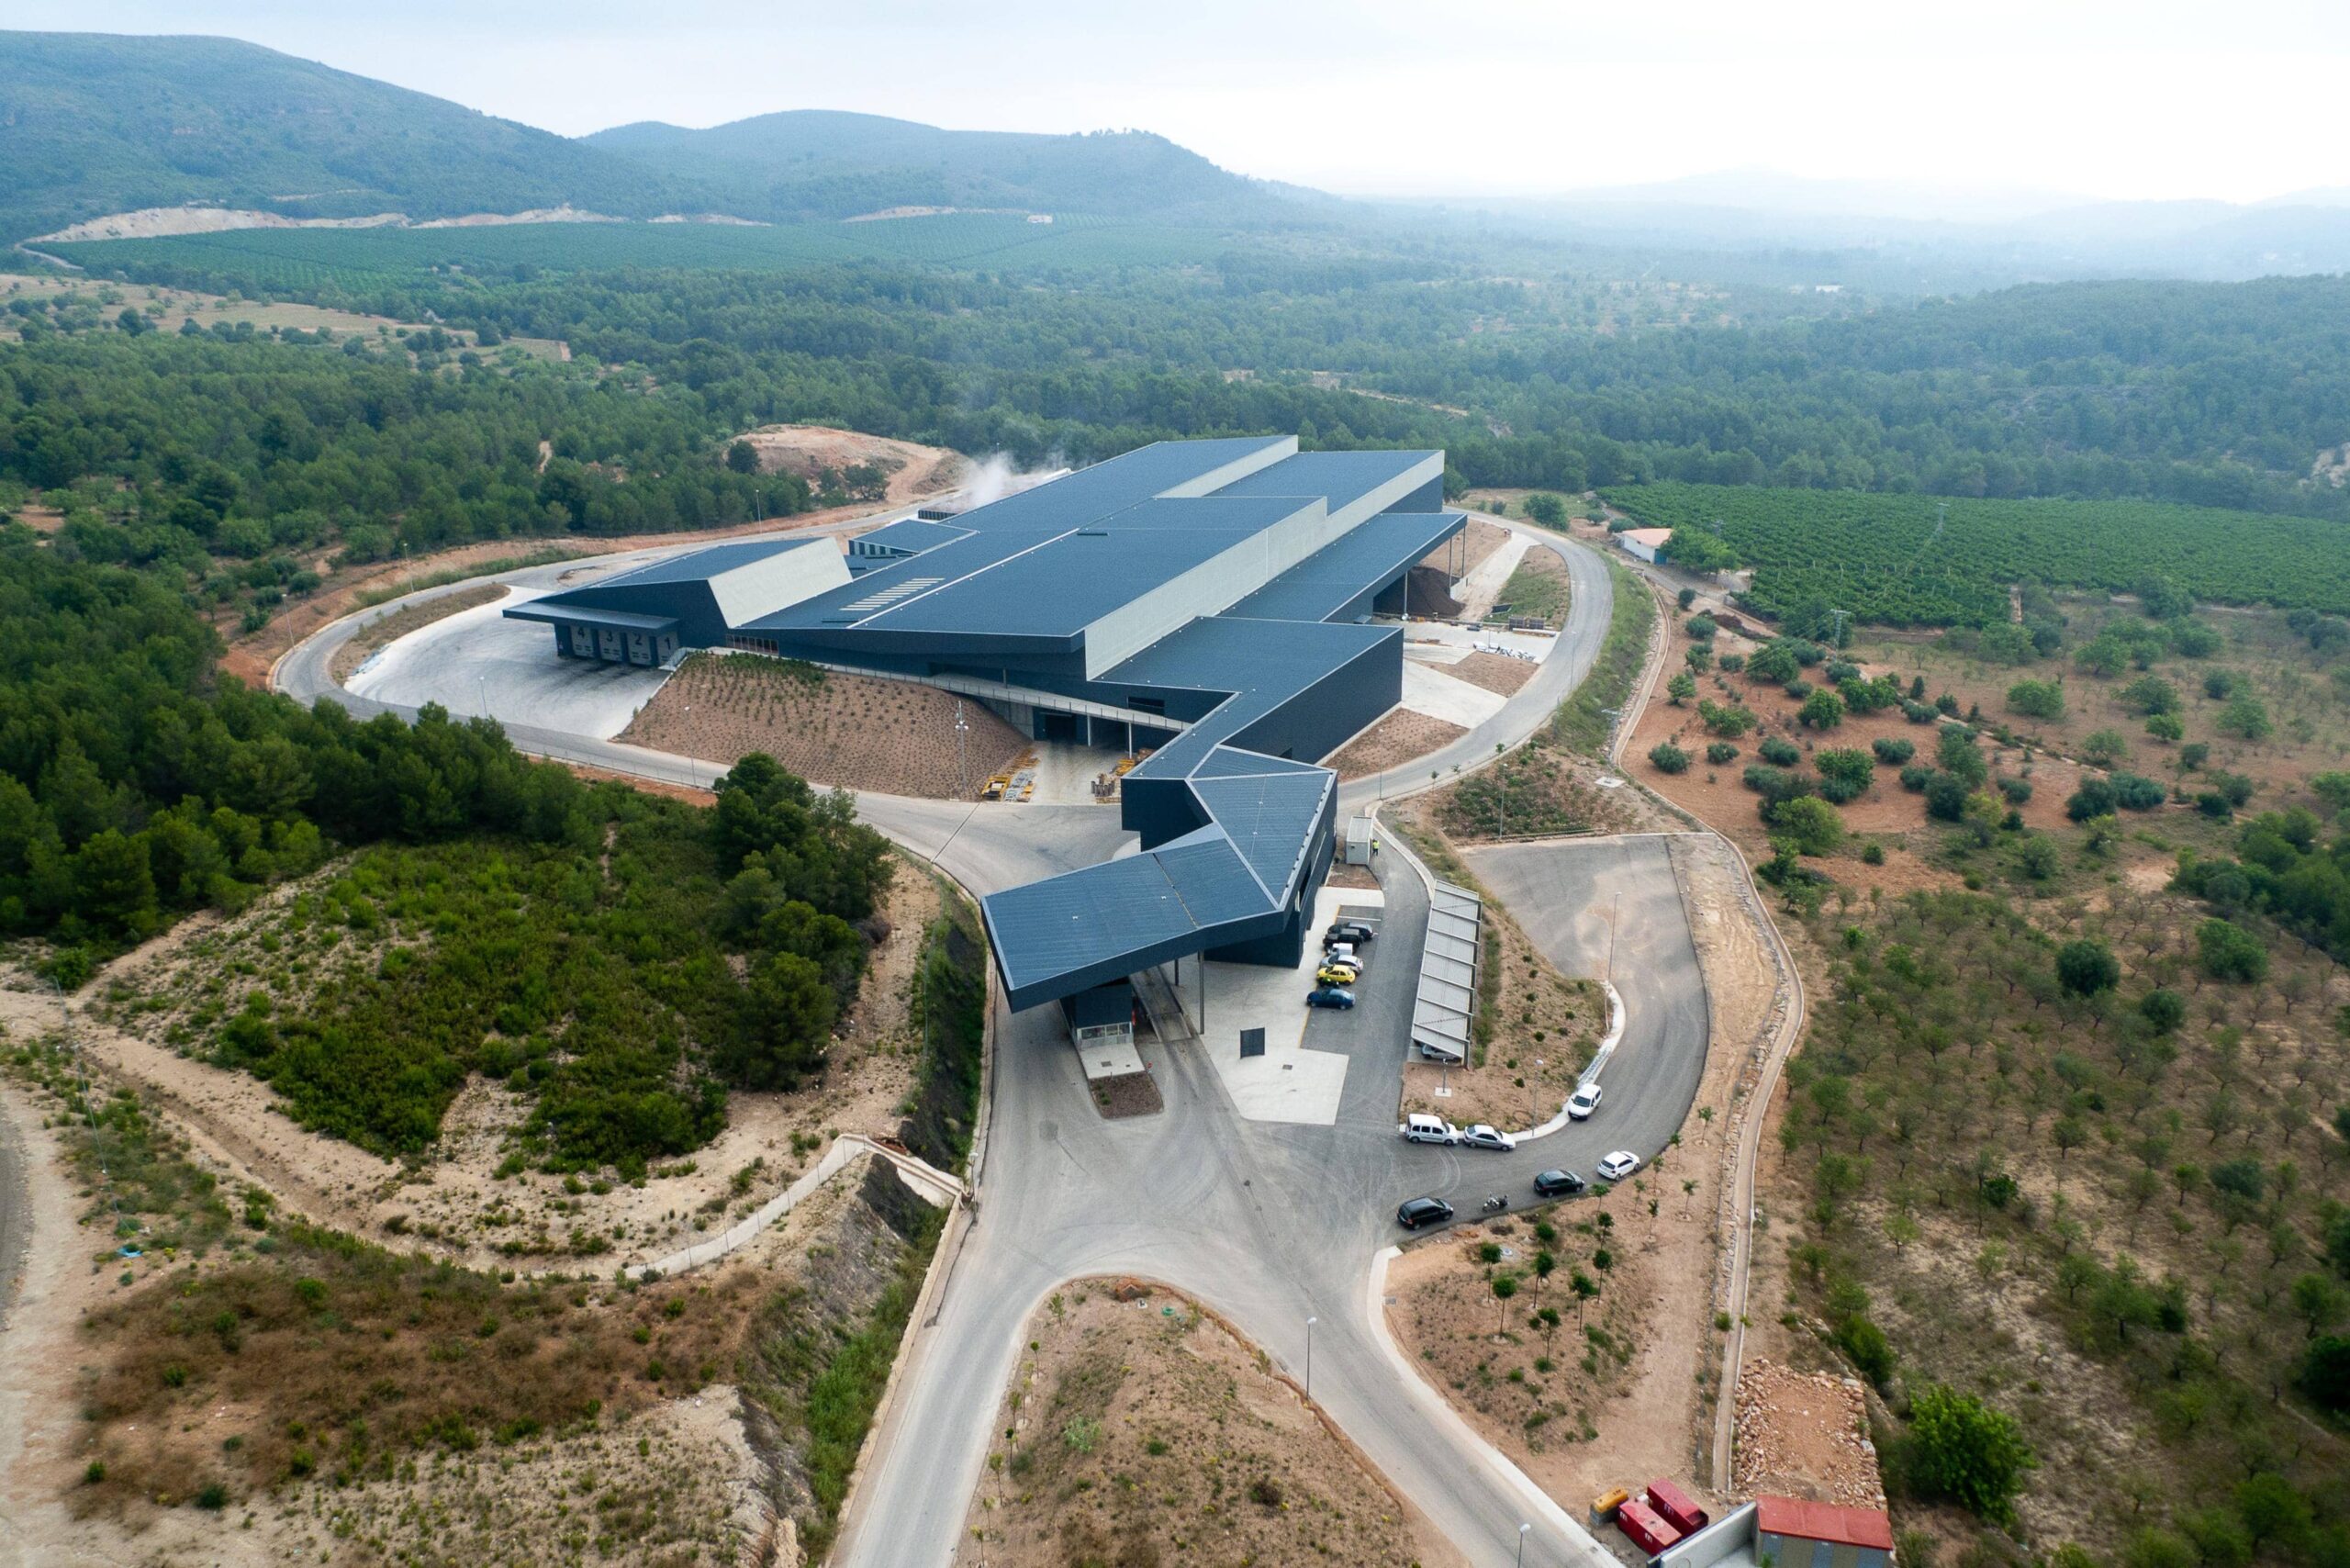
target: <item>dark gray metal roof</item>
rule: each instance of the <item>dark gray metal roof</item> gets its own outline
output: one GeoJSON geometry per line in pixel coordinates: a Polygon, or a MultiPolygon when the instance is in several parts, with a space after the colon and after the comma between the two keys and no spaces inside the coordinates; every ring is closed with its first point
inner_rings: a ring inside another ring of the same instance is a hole
{"type": "Polygon", "coordinates": [[[751,565],[812,542],[804,534],[796,534],[722,543],[655,562],[591,585],[598,589],[704,580],[751,565]]]}
{"type": "Polygon", "coordinates": [[[1404,572],[1439,544],[1466,528],[1466,515],[1456,512],[1423,513],[1382,513],[1360,525],[1223,612],[1228,617],[1281,621],[1323,621],[1404,572]]]}
{"type": "Polygon", "coordinates": [[[1131,857],[1114,860],[990,895],[981,904],[991,945],[1005,982],[1008,1004],[1017,1011],[1160,964],[1174,957],[1248,938],[1281,917],[1239,851],[1222,829],[1211,826],[1131,857]]]}
{"type": "Polygon", "coordinates": [[[1294,882],[1326,802],[1336,788],[1336,774],[1315,767],[1308,770],[1212,778],[1192,777],[1192,788],[1206,808],[1211,820],[1226,832],[1268,892],[1279,902],[1294,882]]]}
{"type": "Polygon", "coordinates": [[[968,537],[973,531],[955,524],[906,517],[854,538],[853,544],[919,553],[968,537]]]}

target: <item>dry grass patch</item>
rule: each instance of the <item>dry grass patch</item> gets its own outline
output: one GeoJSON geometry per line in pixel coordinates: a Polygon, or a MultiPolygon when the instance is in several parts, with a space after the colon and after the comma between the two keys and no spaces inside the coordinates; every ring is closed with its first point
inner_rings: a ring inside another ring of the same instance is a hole
{"type": "Polygon", "coordinates": [[[1186,1561],[1268,1564],[1326,1561],[1353,1564],[1454,1563],[1460,1559],[1332,1432],[1292,1384],[1270,1372],[1262,1355],[1182,1296],[1152,1287],[1090,1281],[1056,1294],[1027,1324],[1027,1345],[997,1421],[987,1473],[971,1505],[968,1530],[989,1563],[1010,1568],[1059,1568],[1081,1562],[1144,1568],[1186,1561]]]}
{"type": "Polygon", "coordinates": [[[285,1229],[272,1255],[168,1276],[126,1301],[90,1313],[84,1334],[106,1357],[84,1398],[94,1475],[74,1495],[81,1513],[205,1500],[208,1485],[237,1496],[320,1473],[350,1479],[390,1476],[420,1448],[459,1453],[575,1429],[693,1391],[728,1369],[756,1282],[748,1273],[653,1287],[621,1296],[589,1283],[509,1285],[487,1274],[406,1256],[299,1226],[285,1229]]]}
{"type": "Polygon", "coordinates": [[[1344,781],[1367,777],[1403,767],[1435,751],[1469,732],[1464,726],[1400,707],[1391,711],[1325,761],[1344,781]]]}
{"type": "Polygon", "coordinates": [[[1443,672],[1465,682],[1504,696],[1513,695],[1532,680],[1541,666],[1530,660],[1480,651],[1443,667],[1443,672]]]}

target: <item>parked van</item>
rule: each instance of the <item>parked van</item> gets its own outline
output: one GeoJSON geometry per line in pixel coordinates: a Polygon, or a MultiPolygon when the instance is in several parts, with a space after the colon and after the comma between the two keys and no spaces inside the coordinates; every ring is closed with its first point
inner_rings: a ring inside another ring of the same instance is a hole
{"type": "Polygon", "coordinates": [[[1407,1142],[1449,1145],[1459,1140],[1458,1131],[1440,1117],[1425,1114],[1411,1114],[1398,1130],[1407,1142]]]}

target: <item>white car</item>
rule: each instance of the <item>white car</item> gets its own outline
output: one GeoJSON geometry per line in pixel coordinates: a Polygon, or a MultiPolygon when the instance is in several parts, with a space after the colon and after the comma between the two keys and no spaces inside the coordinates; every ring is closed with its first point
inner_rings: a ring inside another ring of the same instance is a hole
{"type": "Polygon", "coordinates": [[[1459,1133],[1458,1142],[1465,1147],[1506,1152],[1515,1149],[1515,1137],[1484,1124],[1474,1124],[1459,1133]]]}
{"type": "Polygon", "coordinates": [[[1640,1162],[1639,1157],[1628,1150],[1619,1150],[1608,1154],[1598,1163],[1597,1171],[1602,1179],[1611,1182],[1618,1182],[1637,1170],[1640,1162]]]}
{"type": "Polygon", "coordinates": [[[1578,1088],[1567,1103],[1568,1114],[1572,1120],[1580,1121],[1588,1119],[1598,1108],[1602,1096],[1601,1088],[1595,1081],[1578,1088]]]}

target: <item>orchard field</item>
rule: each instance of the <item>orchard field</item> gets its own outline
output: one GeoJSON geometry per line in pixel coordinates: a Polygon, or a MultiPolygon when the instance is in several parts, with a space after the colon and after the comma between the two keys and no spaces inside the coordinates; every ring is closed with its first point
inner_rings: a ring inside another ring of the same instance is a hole
{"type": "Polygon", "coordinates": [[[58,243],[44,248],[90,270],[181,286],[226,284],[279,291],[363,286],[384,278],[444,270],[498,273],[661,268],[771,271],[867,261],[958,267],[1071,268],[1204,264],[1231,245],[1231,236],[1214,230],[1060,214],[1051,224],[1030,223],[1023,214],[962,212],[862,222],[773,225],[686,223],[550,223],[426,229],[257,229],[164,238],[58,243]]]}
{"type": "Polygon", "coordinates": [[[1746,602],[1773,615],[1810,599],[1847,610],[1857,622],[1893,625],[1980,625],[2008,618],[2009,584],[2030,578],[2055,588],[2131,593],[2154,577],[2207,601],[2350,612],[2350,530],[2329,521],[2134,500],[1980,499],[1855,492],[1656,483],[1606,489],[1604,498],[1649,527],[1716,529],[1756,577],[1746,602]]]}

